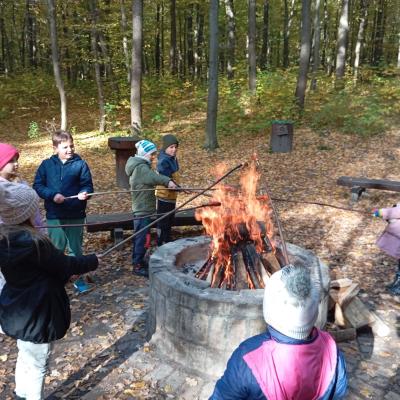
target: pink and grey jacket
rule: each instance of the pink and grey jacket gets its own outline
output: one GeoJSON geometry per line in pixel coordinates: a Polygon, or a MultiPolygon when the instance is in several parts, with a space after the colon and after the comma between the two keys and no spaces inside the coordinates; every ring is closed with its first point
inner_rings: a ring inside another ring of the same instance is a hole
{"type": "Polygon", "coordinates": [[[388,224],[385,229],[376,242],[379,248],[385,252],[389,255],[397,259],[400,259],[400,206],[395,207],[387,208],[380,209],[381,214],[383,219],[388,220],[388,224]]]}
{"type": "Polygon", "coordinates": [[[282,334],[270,327],[265,333],[253,337],[241,343],[231,356],[224,374],[217,382],[214,391],[209,400],[327,400],[344,398],[347,390],[347,376],[345,362],[332,337],[327,333],[314,328],[310,339],[304,340],[292,339],[282,334]]]}

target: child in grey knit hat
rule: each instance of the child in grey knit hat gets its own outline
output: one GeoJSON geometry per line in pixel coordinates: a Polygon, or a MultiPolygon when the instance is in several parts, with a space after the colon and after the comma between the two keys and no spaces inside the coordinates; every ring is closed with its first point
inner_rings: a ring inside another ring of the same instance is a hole
{"type": "Polygon", "coordinates": [[[267,328],[265,332],[243,341],[231,356],[224,374],[217,382],[210,400],[235,399],[328,399],[341,399],[345,397],[347,389],[347,376],[344,358],[330,334],[320,330],[314,326],[318,315],[319,290],[312,278],[308,267],[288,265],[272,275],[265,284],[263,310],[267,328]]]}
{"type": "Polygon", "coordinates": [[[67,256],[57,249],[45,235],[33,227],[33,217],[39,202],[39,198],[35,191],[26,185],[0,181],[0,216],[3,222],[0,226],[0,267],[6,282],[0,295],[0,324],[5,334],[17,341],[18,353],[15,371],[15,393],[17,399],[44,399],[43,388],[48,366],[48,360],[53,341],[63,338],[69,327],[71,318],[69,300],[64,287],[72,275],[82,274],[96,269],[98,265],[98,258],[95,254],[77,257],[67,256]]]}

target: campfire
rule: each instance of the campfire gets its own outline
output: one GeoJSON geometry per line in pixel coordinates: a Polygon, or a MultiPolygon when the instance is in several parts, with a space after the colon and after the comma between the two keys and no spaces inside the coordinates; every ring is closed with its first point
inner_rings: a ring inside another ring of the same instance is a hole
{"type": "MultiPolygon", "coordinates": [[[[229,290],[254,289],[264,288],[264,282],[272,273],[281,268],[285,263],[279,244],[280,240],[276,232],[273,221],[273,213],[269,197],[265,194],[257,195],[257,190],[260,179],[260,174],[254,160],[242,172],[240,179],[240,186],[237,190],[229,186],[220,186],[214,191],[213,200],[220,203],[220,207],[206,207],[196,211],[196,218],[201,221],[207,234],[212,237],[209,259],[200,268],[195,275],[197,278],[208,281],[212,288],[220,288],[229,290]]],[[[224,171],[221,166],[217,173],[222,175],[224,171]]]]}

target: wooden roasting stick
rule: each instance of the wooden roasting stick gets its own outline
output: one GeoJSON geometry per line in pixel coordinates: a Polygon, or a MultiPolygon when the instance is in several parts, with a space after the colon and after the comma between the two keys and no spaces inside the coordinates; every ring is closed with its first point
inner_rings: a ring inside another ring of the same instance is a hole
{"type": "Polygon", "coordinates": [[[149,224],[145,227],[134,233],[122,241],[113,246],[106,250],[102,253],[98,254],[98,258],[101,258],[107,255],[114,250],[132,239],[149,227],[153,226],[170,215],[171,215],[183,207],[215,186],[232,173],[248,164],[246,163],[241,163],[235,167],[228,171],[228,172],[218,179],[208,187],[202,190],[187,200],[175,209],[170,211],[166,213],[149,224]]]}

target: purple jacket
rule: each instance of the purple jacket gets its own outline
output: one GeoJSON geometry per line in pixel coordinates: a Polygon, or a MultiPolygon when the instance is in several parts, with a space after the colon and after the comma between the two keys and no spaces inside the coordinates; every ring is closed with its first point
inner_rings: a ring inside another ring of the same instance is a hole
{"type": "Polygon", "coordinates": [[[394,207],[381,209],[383,219],[388,220],[388,224],[383,232],[378,239],[376,243],[378,247],[389,255],[397,259],[400,259],[400,206],[394,207]]]}

